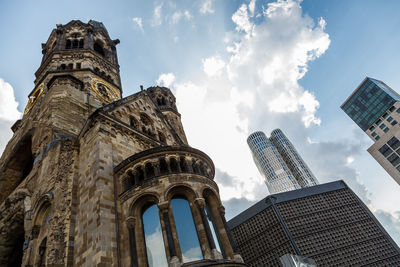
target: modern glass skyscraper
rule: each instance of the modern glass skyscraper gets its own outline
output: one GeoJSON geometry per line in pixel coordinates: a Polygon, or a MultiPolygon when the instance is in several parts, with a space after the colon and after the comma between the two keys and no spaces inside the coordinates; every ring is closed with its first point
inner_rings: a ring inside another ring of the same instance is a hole
{"type": "Polygon", "coordinates": [[[302,187],[306,187],[316,185],[319,183],[299,154],[293,145],[280,129],[274,129],[271,134],[270,140],[274,145],[277,149],[285,162],[289,168],[292,174],[295,178],[298,184],[302,187]]]}
{"type": "Polygon", "coordinates": [[[383,82],[378,80],[367,77],[360,84],[341,106],[344,111],[375,143],[367,150],[389,174],[400,184],[400,129],[399,125],[400,119],[400,95],[383,82]]]}
{"type": "Polygon", "coordinates": [[[271,194],[288,191],[301,188],[290,171],[288,167],[279,153],[277,149],[270,141],[263,132],[258,131],[253,133],[248,137],[247,142],[249,146],[252,153],[253,158],[256,165],[261,174],[264,178],[269,191],[271,194]]]}

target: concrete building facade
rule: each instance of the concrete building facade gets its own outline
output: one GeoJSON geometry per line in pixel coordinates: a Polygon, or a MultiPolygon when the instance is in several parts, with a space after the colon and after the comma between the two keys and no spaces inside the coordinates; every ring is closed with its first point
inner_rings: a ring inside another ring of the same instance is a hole
{"type": "Polygon", "coordinates": [[[400,147],[400,95],[382,81],[367,77],[361,83],[346,100],[341,106],[342,110],[373,140],[374,144],[369,147],[368,151],[372,156],[389,174],[399,185],[400,183],[400,150],[397,149],[400,147]]]}
{"type": "Polygon", "coordinates": [[[238,251],[249,266],[280,266],[280,258],[287,253],[309,258],[315,261],[317,266],[400,266],[400,249],[383,228],[368,208],[342,180],[272,195],[262,200],[232,219],[228,223],[234,237],[238,251]]]}
{"type": "Polygon", "coordinates": [[[175,102],[175,98],[169,89],[164,87],[152,87],[123,98],[116,47],[120,40],[112,40],[103,24],[92,20],[87,23],[75,20],[65,25],[58,24],[42,47],[43,59],[35,75],[34,88],[30,94],[23,118],[15,123],[12,128],[14,134],[0,158],[0,266],[227,266],[245,266],[232,245],[230,233],[227,227],[217,185],[214,181],[214,166],[212,160],[204,153],[189,146],[185,134],[175,102]]]}

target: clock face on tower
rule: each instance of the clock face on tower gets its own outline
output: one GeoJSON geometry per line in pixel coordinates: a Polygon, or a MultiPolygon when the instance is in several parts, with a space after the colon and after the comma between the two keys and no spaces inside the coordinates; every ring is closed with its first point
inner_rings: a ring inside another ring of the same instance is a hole
{"type": "Polygon", "coordinates": [[[42,82],[39,86],[38,85],[34,91],[33,91],[29,97],[28,102],[25,108],[24,113],[25,115],[28,114],[33,107],[35,105],[42,94],[44,89],[44,85],[42,82]]]}
{"type": "Polygon", "coordinates": [[[94,92],[104,101],[108,103],[110,103],[114,101],[119,99],[120,97],[118,90],[114,87],[105,81],[101,79],[97,78],[92,78],[91,83],[91,87],[94,92]]]}

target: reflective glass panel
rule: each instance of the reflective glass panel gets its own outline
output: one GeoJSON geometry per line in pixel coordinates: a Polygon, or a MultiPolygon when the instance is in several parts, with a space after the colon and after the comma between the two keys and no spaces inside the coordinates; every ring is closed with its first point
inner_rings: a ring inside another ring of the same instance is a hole
{"type": "Polygon", "coordinates": [[[190,207],[188,201],[184,199],[180,198],[175,198],[171,200],[171,205],[174,217],[176,229],[178,236],[179,243],[181,250],[182,254],[183,262],[188,262],[203,259],[203,257],[199,242],[190,207]]]}
{"type": "Polygon", "coordinates": [[[157,206],[154,204],[145,210],[142,216],[146,247],[147,254],[147,258],[149,267],[168,267],[165,251],[161,228],[159,215],[157,206]]]}
{"type": "Polygon", "coordinates": [[[207,204],[205,209],[206,215],[211,231],[216,247],[216,249],[220,252],[221,252],[221,248],[218,237],[216,231],[216,229],[213,222],[214,220],[212,216],[211,210],[209,208],[207,204]]]}

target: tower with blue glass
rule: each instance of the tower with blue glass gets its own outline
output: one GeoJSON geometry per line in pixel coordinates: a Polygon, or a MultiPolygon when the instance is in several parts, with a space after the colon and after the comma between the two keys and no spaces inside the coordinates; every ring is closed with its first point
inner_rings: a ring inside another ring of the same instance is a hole
{"type": "Polygon", "coordinates": [[[375,143],[367,150],[378,162],[393,178],[396,182],[400,184],[400,130],[399,126],[400,116],[400,95],[382,81],[368,77],[366,77],[341,106],[342,109],[375,143]]]}

